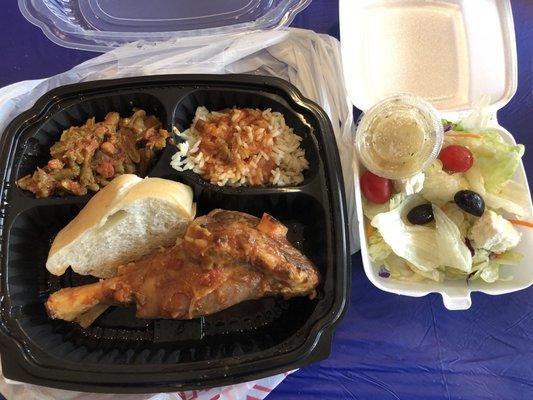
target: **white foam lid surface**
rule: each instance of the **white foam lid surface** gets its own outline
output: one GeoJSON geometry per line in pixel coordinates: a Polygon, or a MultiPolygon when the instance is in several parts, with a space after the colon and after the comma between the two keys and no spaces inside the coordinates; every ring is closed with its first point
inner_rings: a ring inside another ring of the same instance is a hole
{"type": "Polygon", "coordinates": [[[349,95],[354,105],[364,111],[380,100],[396,93],[411,93],[428,99],[438,110],[445,112],[467,110],[484,94],[490,95],[493,107],[500,108],[506,104],[516,91],[517,64],[513,21],[509,0],[340,0],[341,44],[346,83],[349,95]]]}

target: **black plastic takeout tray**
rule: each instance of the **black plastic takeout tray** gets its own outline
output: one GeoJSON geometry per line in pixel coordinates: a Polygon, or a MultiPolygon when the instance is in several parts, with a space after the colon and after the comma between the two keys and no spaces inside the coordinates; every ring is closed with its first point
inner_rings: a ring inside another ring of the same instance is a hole
{"type": "Polygon", "coordinates": [[[13,380],[66,389],[96,392],[154,392],[204,388],[252,380],[300,367],[328,356],[334,327],[339,321],[346,306],[350,279],[346,213],[340,164],[331,125],[325,113],[314,103],[303,98],[297,89],[283,80],[267,77],[240,75],[166,75],[81,83],[54,89],[38,100],[33,108],[16,118],[2,134],[0,168],[2,179],[0,190],[1,275],[0,342],[3,375],[13,380]],[[91,195],[37,199],[16,187],[16,180],[47,162],[51,145],[68,126],[83,124],[91,115],[101,120],[109,110],[126,115],[136,106],[159,117],[169,131],[175,126],[182,131],[191,124],[196,107],[202,105],[212,110],[235,106],[272,109],[283,113],[288,124],[302,137],[310,167],[301,185],[292,187],[233,188],[210,185],[192,172],[177,172],[168,165],[176,148],[168,145],[148,175],[180,181],[192,186],[199,216],[217,208],[243,211],[259,216],[264,212],[270,213],[290,227],[289,239],[317,265],[323,278],[316,299],[296,298],[289,300],[270,298],[245,302],[211,316],[188,321],[136,319],[133,308],[111,308],[90,327],[84,330],[76,324],[48,318],[44,305],[48,295],[60,288],[93,282],[95,278],[76,275],[70,271],[60,278],[50,275],[44,265],[53,236],[71,220],[86,203],[91,195]]]}

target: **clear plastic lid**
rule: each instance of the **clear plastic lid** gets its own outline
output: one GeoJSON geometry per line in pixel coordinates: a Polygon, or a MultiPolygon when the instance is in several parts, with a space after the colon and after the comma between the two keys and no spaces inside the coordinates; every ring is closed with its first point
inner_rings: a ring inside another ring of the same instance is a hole
{"type": "Polygon", "coordinates": [[[457,112],[469,110],[484,94],[490,96],[492,108],[498,109],[507,103],[515,93],[517,84],[516,48],[511,6],[508,0],[340,0],[340,26],[342,53],[347,90],[354,105],[364,111],[380,100],[396,93],[411,93],[429,100],[440,112],[457,112]]]}
{"type": "Polygon", "coordinates": [[[312,0],[83,0],[18,0],[21,11],[30,22],[40,27],[49,39],[61,46],[92,51],[105,51],[129,42],[140,40],[156,41],[177,37],[205,35],[216,35],[253,30],[273,29],[289,25],[297,13],[305,8],[312,0]]]}

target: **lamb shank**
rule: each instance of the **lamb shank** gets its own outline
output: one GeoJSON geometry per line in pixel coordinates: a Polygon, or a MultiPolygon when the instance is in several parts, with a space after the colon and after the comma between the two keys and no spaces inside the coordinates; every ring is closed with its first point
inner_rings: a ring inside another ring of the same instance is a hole
{"type": "Polygon", "coordinates": [[[108,306],[136,304],[136,315],[140,318],[190,319],[215,313],[243,301],[268,296],[280,296],[287,298],[298,296],[315,297],[315,289],[319,282],[319,273],[311,261],[289,243],[286,237],[287,228],[271,216],[265,213],[261,219],[244,213],[217,209],[204,216],[196,218],[188,228],[184,238],[178,240],[172,248],[163,249],[138,261],[119,267],[117,276],[87,285],[62,289],[49,296],[46,305],[50,317],[76,322],[85,327],[91,324],[108,306]]]}

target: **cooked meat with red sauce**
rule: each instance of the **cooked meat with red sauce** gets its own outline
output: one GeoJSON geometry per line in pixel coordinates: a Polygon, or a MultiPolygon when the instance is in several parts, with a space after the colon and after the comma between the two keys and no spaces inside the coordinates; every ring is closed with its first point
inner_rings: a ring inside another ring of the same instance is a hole
{"type": "Polygon", "coordinates": [[[195,219],[189,227],[184,238],[179,240],[174,247],[165,249],[145,257],[139,261],[120,267],[117,276],[93,284],[71,288],[65,288],[51,295],[46,303],[50,317],[79,322],[83,326],[88,326],[107,306],[136,304],[138,318],[149,318],[189,319],[212,314],[246,300],[270,296],[280,296],[287,298],[298,296],[315,297],[315,289],[319,281],[319,273],[311,261],[291,245],[286,238],[287,228],[268,214],[264,214],[261,219],[240,212],[215,210],[207,215],[195,219]]]}
{"type": "Polygon", "coordinates": [[[141,176],[145,175],[157,151],[165,147],[169,136],[168,132],[161,128],[161,122],[154,116],[147,116],[144,110],[136,109],[130,117],[122,119],[117,112],[109,112],[103,121],[95,123],[95,117],[91,118],[83,125],[64,130],[59,141],[50,148],[51,157],[46,166],[39,168],[32,174],[25,176],[17,181],[18,187],[32,192],[40,199],[56,194],[66,194],[83,195],[90,191],[95,192],[109,183],[114,177],[126,173],[133,173],[141,176]]]}

